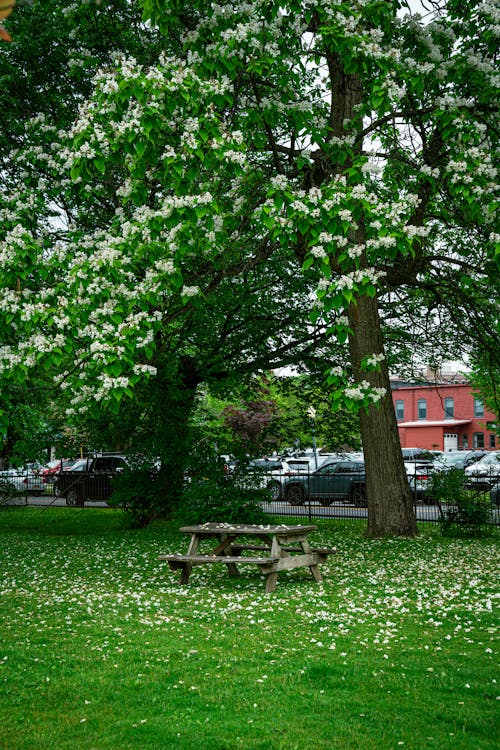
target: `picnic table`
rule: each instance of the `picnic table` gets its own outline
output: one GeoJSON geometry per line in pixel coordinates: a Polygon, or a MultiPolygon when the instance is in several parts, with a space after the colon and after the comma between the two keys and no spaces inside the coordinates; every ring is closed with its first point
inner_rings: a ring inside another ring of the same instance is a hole
{"type": "Polygon", "coordinates": [[[187,585],[193,566],[217,563],[226,563],[229,575],[238,575],[238,564],[254,564],[266,575],[265,593],[271,593],[275,588],[279,572],[301,567],[309,567],[314,580],[318,582],[323,580],[318,566],[327,559],[328,555],[335,553],[336,549],[312,549],[308,540],[309,533],[317,529],[317,525],[254,525],[219,523],[207,523],[182,527],[180,531],[190,535],[190,540],[186,554],[159,554],[159,560],[167,561],[171,570],[180,570],[181,574],[179,584],[187,585]],[[216,539],[215,545],[210,552],[200,553],[200,544],[207,539],[216,539]],[[250,542],[243,538],[254,537],[250,542]],[[256,545],[255,538],[261,543],[256,545]]]}

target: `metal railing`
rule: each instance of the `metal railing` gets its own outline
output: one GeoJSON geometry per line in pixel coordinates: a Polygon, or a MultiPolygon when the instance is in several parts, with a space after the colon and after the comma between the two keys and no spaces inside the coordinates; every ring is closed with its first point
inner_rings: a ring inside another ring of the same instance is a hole
{"type": "MultiPolygon", "coordinates": [[[[243,484],[248,489],[265,490],[262,508],[271,515],[301,519],[311,521],[317,519],[365,519],[368,513],[364,473],[351,472],[320,482],[315,472],[291,474],[274,474],[240,475],[234,484],[235,490],[243,484]]],[[[72,495],[67,489],[74,487],[66,483],[64,494],[58,490],[57,476],[44,481],[42,477],[33,474],[0,472],[0,504],[77,505],[83,505],[89,502],[106,505],[112,493],[112,479],[109,475],[92,477],[92,487],[86,483],[83,489],[72,495]]],[[[409,480],[416,515],[418,522],[437,523],[454,507],[453,499],[439,502],[432,496],[432,478],[419,475],[415,481],[409,480]]],[[[500,527],[500,476],[493,473],[473,482],[465,476],[462,488],[471,498],[489,509],[489,523],[500,527]]]]}
{"type": "MultiPolygon", "coordinates": [[[[261,485],[268,488],[271,498],[262,504],[267,513],[280,516],[301,518],[310,521],[317,519],[360,519],[367,518],[368,506],[365,490],[365,474],[350,474],[348,490],[340,494],[333,478],[330,488],[326,481],[321,487],[316,480],[316,475],[312,472],[307,474],[262,476],[261,485]],[[294,485],[300,485],[306,488],[299,503],[296,492],[290,493],[289,488],[294,485]]],[[[438,523],[451,514],[456,505],[453,495],[447,499],[434,497],[432,473],[425,475],[421,473],[408,476],[417,522],[438,523]]],[[[488,523],[500,526],[500,476],[492,472],[478,482],[464,476],[460,490],[464,490],[462,497],[487,509],[488,523]]]]}

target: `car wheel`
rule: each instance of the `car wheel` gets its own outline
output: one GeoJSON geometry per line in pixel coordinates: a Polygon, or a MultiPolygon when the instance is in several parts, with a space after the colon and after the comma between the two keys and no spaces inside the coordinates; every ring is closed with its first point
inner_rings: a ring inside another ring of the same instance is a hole
{"type": "Polygon", "coordinates": [[[282,491],[281,483],[274,481],[268,483],[267,488],[270,493],[272,501],[278,501],[281,499],[282,491]]]}
{"type": "Polygon", "coordinates": [[[350,498],[351,502],[357,507],[366,507],[367,503],[366,498],[365,489],[364,485],[357,484],[351,489],[350,498]]]}
{"type": "Polygon", "coordinates": [[[305,490],[301,485],[293,484],[288,487],[286,491],[286,498],[289,503],[294,506],[304,505],[305,495],[305,490]]]}
{"type": "Polygon", "coordinates": [[[66,501],[66,505],[71,506],[83,506],[84,502],[82,498],[80,498],[76,490],[70,490],[67,494],[65,499],[66,501]]]}

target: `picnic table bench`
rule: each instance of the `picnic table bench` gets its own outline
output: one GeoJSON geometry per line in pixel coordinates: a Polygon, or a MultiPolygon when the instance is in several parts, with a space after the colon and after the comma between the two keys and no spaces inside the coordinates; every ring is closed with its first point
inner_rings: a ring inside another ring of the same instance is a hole
{"type": "Polygon", "coordinates": [[[239,524],[208,523],[183,527],[179,530],[191,536],[186,554],[159,554],[159,560],[168,562],[170,570],[181,570],[180,584],[187,585],[193,566],[217,563],[226,563],[229,575],[238,575],[238,564],[254,564],[266,575],[266,593],[271,593],[275,588],[279,572],[308,566],[315,581],[320,582],[322,578],[318,565],[326,560],[329,555],[335,553],[337,549],[311,549],[307,535],[318,528],[314,525],[251,525],[239,524]],[[218,541],[215,546],[209,553],[200,553],[199,548],[202,541],[214,538],[218,541]],[[238,537],[255,537],[265,544],[248,543],[246,541],[235,543],[238,537]],[[246,555],[245,552],[262,553],[258,555],[246,555]]]}

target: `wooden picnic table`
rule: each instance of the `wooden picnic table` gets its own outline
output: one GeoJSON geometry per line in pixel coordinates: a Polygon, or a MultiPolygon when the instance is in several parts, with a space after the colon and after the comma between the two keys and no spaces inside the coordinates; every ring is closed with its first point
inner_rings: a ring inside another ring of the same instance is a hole
{"type": "Polygon", "coordinates": [[[336,549],[311,549],[308,539],[309,533],[317,529],[317,525],[254,525],[219,523],[207,523],[182,527],[180,531],[190,535],[190,540],[186,554],[167,554],[159,555],[159,560],[167,561],[171,570],[181,570],[180,585],[188,583],[193,566],[216,563],[226,563],[229,575],[238,575],[238,564],[256,564],[266,576],[266,593],[271,593],[275,588],[279,572],[308,566],[315,581],[320,582],[322,578],[318,565],[326,560],[329,554],[335,553],[336,549]],[[200,544],[207,539],[216,539],[216,544],[209,553],[200,553],[200,544]],[[261,544],[245,540],[237,542],[241,537],[255,537],[261,544]],[[248,555],[247,551],[255,554],[248,555]]]}

